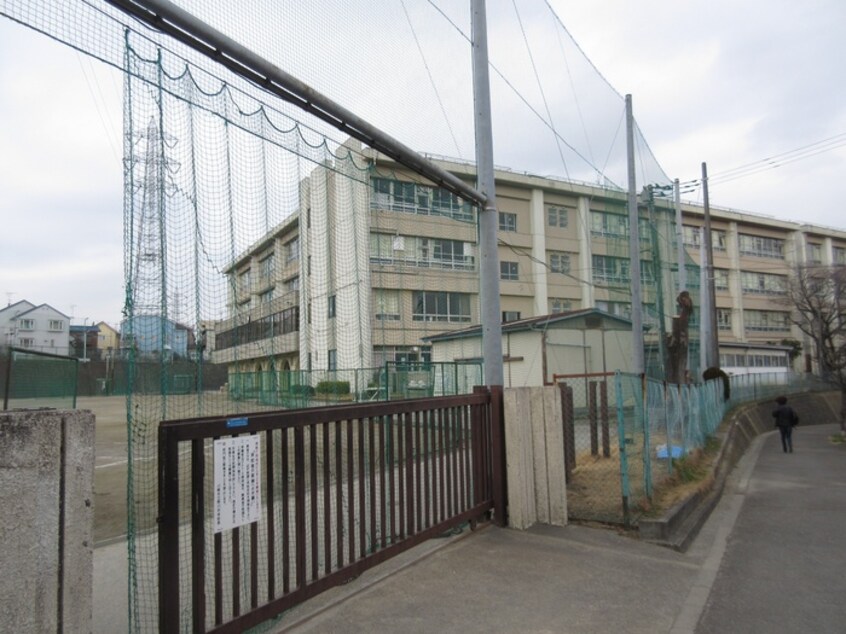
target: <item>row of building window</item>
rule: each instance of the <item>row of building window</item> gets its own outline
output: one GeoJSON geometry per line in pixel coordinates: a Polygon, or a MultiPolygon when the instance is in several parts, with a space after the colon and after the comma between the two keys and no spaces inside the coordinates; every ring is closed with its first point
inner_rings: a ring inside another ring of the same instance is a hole
{"type": "Polygon", "coordinates": [[[429,268],[442,268],[456,270],[472,270],[475,265],[472,244],[464,241],[388,234],[370,233],[370,263],[387,265],[400,264],[429,268]]]}
{"type": "MultiPolygon", "coordinates": [[[[460,323],[465,323],[471,321],[471,295],[464,293],[440,291],[413,291],[412,296],[412,320],[417,321],[432,321],[460,323]]],[[[377,289],[374,295],[374,316],[377,321],[397,321],[401,320],[400,292],[395,290],[377,289]]]]}
{"type": "Polygon", "coordinates": [[[728,353],[720,355],[720,367],[763,368],[773,367],[780,368],[786,368],[789,364],[788,359],[786,355],[772,355],[752,353],[728,353]]]}
{"type": "MultiPolygon", "coordinates": [[[[565,207],[554,205],[548,205],[546,211],[546,217],[547,225],[551,227],[566,228],[569,226],[569,218],[570,210],[565,207]]],[[[499,212],[499,227],[500,231],[509,232],[517,232],[517,214],[512,212],[499,212]]]]}
{"type": "Polygon", "coordinates": [[[372,209],[379,209],[424,215],[437,215],[444,216],[461,221],[469,222],[474,220],[474,211],[472,206],[454,194],[442,188],[384,178],[375,177],[371,179],[373,196],[371,203],[372,209]]]}
{"type": "Polygon", "coordinates": [[[265,317],[242,324],[221,332],[217,334],[215,344],[217,350],[223,350],[236,346],[274,337],[280,335],[299,331],[299,307],[295,306],[265,317]]]}
{"type": "MultiPolygon", "coordinates": [[[[18,330],[35,330],[36,326],[35,320],[30,318],[23,318],[18,320],[18,330]]],[[[64,331],[64,320],[48,320],[48,331],[64,331]]]]}

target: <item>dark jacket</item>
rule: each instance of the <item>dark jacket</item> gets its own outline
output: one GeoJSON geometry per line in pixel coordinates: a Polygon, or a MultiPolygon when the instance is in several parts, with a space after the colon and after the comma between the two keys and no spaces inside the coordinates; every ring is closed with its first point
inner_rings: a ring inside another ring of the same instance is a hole
{"type": "Polygon", "coordinates": [[[777,407],[772,413],[772,415],[775,419],[775,426],[782,428],[789,428],[795,426],[799,421],[798,415],[795,412],[789,405],[783,404],[777,407]]]}

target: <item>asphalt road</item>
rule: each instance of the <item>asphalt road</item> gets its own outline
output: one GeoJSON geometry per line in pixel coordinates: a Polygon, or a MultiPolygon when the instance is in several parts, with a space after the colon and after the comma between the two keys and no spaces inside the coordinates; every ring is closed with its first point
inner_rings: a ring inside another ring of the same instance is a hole
{"type": "Polygon", "coordinates": [[[753,471],[746,482],[740,481],[736,495],[743,495],[743,504],[732,529],[708,600],[696,630],[697,634],[722,634],[727,632],[762,633],[846,633],[846,610],[842,586],[846,568],[846,445],[834,445],[828,440],[835,430],[832,425],[797,427],[794,436],[794,454],[783,454],[778,434],[771,434],[765,439],[753,471]]]}

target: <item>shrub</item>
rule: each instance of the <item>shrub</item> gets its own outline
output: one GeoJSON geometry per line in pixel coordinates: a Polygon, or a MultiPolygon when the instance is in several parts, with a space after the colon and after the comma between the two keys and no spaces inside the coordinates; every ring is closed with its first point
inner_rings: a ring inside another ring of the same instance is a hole
{"type": "Polygon", "coordinates": [[[309,385],[291,385],[288,391],[292,396],[313,396],[315,393],[315,389],[309,385]]]}
{"type": "Polygon", "coordinates": [[[320,394],[332,394],[336,395],[341,394],[350,394],[350,385],[349,381],[341,381],[337,380],[335,381],[322,381],[317,384],[316,388],[316,392],[320,394]]]}

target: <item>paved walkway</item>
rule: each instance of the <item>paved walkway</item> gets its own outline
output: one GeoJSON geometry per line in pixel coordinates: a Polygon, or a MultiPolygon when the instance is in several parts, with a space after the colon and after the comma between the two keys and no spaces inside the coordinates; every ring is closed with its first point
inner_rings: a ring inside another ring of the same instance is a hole
{"type": "MultiPolygon", "coordinates": [[[[766,434],[756,439],[729,479],[723,497],[687,552],[682,554],[609,531],[578,526],[538,527],[526,532],[490,527],[443,540],[433,540],[368,572],[347,585],[332,590],[281,616],[277,631],[304,632],[602,632],[700,634],[735,632],[753,633],[844,632],[839,582],[846,567],[846,547],[842,535],[846,520],[846,445],[834,445],[827,440],[837,429],[832,425],[797,428],[794,454],[782,454],[777,434],[766,434]]],[[[118,631],[96,627],[120,621],[106,618],[109,610],[98,604],[95,579],[95,631],[118,631]]]]}
{"type": "Polygon", "coordinates": [[[840,579],[846,569],[846,549],[842,535],[846,520],[846,445],[834,445],[827,440],[837,429],[831,425],[797,428],[794,454],[782,454],[777,433],[759,436],[730,476],[724,495],[688,552],[681,554],[608,531],[576,526],[561,528],[539,527],[527,532],[490,528],[459,538],[423,558],[399,566],[393,571],[372,571],[347,586],[335,589],[282,617],[283,632],[593,632],[749,633],[844,632],[840,579]],[[374,572],[382,579],[369,579],[374,572]]]}

